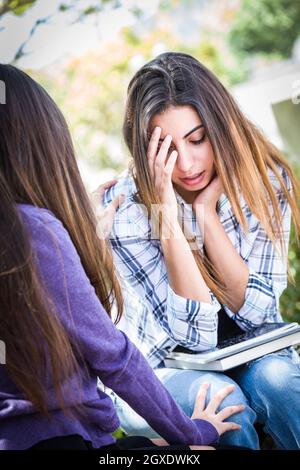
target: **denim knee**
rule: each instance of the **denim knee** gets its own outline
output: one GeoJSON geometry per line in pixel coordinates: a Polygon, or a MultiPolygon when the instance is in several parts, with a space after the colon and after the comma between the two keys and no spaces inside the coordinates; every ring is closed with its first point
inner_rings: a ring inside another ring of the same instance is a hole
{"type": "MultiPolygon", "coordinates": [[[[299,393],[300,391],[300,362],[299,357],[295,351],[288,349],[286,349],[281,351],[267,355],[253,362],[248,369],[246,381],[251,390],[251,393],[255,393],[257,396],[265,399],[269,398],[272,402],[276,396],[279,400],[288,400],[290,394],[299,393]]],[[[276,399],[276,403],[278,404],[277,398],[276,399]]]]}
{"type": "Polygon", "coordinates": [[[216,393],[227,385],[235,385],[235,390],[222,401],[220,409],[229,406],[240,404],[248,405],[247,400],[240,387],[229,377],[223,374],[212,372],[189,370],[174,371],[174,369],[166,369],[158,373],[162,382],[185,413],[190,416],[193,412],[196,397],[201,385],[205,382],[210,383],[210,387],[206,399],[206,405],[216,393]]]}

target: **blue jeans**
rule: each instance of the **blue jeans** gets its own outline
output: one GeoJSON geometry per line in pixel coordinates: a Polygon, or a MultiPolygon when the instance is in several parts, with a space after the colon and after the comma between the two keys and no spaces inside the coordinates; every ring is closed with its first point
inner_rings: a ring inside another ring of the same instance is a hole
{"type": "Polygon", "coordinates": [[[293,450],[300,449],[300,359],[296,351],[291,348],[287,348],[278,352],[270,354],[248,363],[244,366],[233,369],[229,373],[232,379],[238,383],[248,400],[251,407],[256,413],[258,422],[262,424],[265,432],[273,438],[277,448],[293,450]]]}
{"type": "MultiPolygon", "coordinates": [[[[158,377],[173,397],[177,403],[189,417],[192,415],[195,401],[200,385],[205,382],[209,382],[211,385],[208,394],[207,401],[219,390],[226,385],[235,383],[232,379],[225,375],[217,372],[207,372],[191,370],[182,370],[166,368],[159,368],[154,371],[158,377]]],[[[242,429],[237,431],[231,431],[226,433],[221,436],[220,441],[220,445],[231,445],[242,446],[254,449],[259,449],[259,443],[258,436],[254,427],[254,423],[256,419],[256,413],[250,408],[245,396],[237,384],[235,391],[225,398],[221,405],[220,409],[229,406],[237,404],[243,404],[247,407],[244,411],[233,416],[230,420],[242,425],[242,429]]],[[[137,414],[128,404],[118,397],[114,395],[113,399],[115,404],[116,410],[120,420],[121,426],[128,435],[142,435],[151,438],[159,437],[157,433],[148,425],[146,421],[137,414]]]]}
{"type": "MultiPolygon", "coordinates": [[[[278,448],[287,449],[300,449],[300,359],[296,352],[291,349],[285,349],[276,353],[269,354],[230,371],[226,375],[222,373],[188,370],[182,370],[163,368],[156,369],[155,373],[169,391],[178,404],[189,417],[193,413],[195,399],[200,385],[204,382],[210,382],[211,385],[207,400],[225,385],[235,383],[237,388],[222,403],[220,409],[235,404],[244,404],[246,407],[244,411],[235,415],[228,419],[242,425],[242,430],[227,432],[220,437],[220,444],[242,446],[254,449],[259,449],[259,442],[254,423],[258,422],[262,424],[266,433],[270,434],[278,448]]],[[[114,398],[115,404],[122,428],[130,435],[143,435],[151,438],[159,436],[149,426],[146,421],[134,412],[127,403],[115,396],[114,398]]]]}

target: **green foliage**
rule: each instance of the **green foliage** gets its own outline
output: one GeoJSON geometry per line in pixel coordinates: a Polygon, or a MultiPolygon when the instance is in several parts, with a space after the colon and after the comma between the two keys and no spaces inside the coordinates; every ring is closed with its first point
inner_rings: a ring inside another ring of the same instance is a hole
{"type": "Polygon", "coordinates": [[[237,12],[235,21],[233,25],[229,36],[230,42],[234,49],[239,52],[249,54],[261,53],[268,54],[277,54],[282,57],[290,57],[293,44],[300,33],[300,2],[293,0],[242,0],[241,7],[237,12]]]}
{"type": "Polygon", "coordinates": [[[123,429],[122,428],[118,428],[112,435],[117,439],[123,438],[128,436],[127,435],[123,429]]]}
{"type": "Polygon", "coordinates": [[[2,0],[4,1],[0,1],[0,17],[7,13],[9,13],[20,16],[21,15],[27,11],[37,0],[2,0]]]}
{"type": "Polygon", "coordinates": [[[214,34],[205,31],[201,36],[200,40],[192,47],[181,46],[180,50],[181,50],[195,57],[200,61],[208,68],[213,71],[220,81],[226,86],[231,86],[241,82],[245,81],[248,75],[248,72],[246,63],[240,61],[229,53],[226,49],[224,51],[224,40],[222,49],[215,41],[214,34]]]}
{"type": "MultiPolygon", "coordinates": [[[[87,5],[77,0],[69,0],[69,2],[63,2],[58,6],[58,10],[62,12],[68,11],[73,8],[78,8],[78,12],[80,13],[79,17],[94,14],[99,12],[106,6],[110,5],[114,8],[120,6],[120,2],[113,0],[98,0],[98,4],[87,5]]],[[[38,1],[36,0],[2,0],[0,3],[0,17],[7,13],[11,13],[17,15],[21,15],[24,13],[38,1]]]]}
{"type": "Polygon", "coordinates": [[[296,321],[300,323],[300,247],[297,243],[294,236],[294,228],[291,233],[291,238],[292,238],[289,249],[289,260],[291,268],[292,273],[294,277],[295,285],[289,283],[287,288],[283,294],[280,299],[280,309],[286,321],[296,321]]]}
{"type": "MultiPolygon", "coordinates": [[[[293,224],[292,227],[290,239],[289,252],[288,256],[291,273],[294,279],[294,283],[289,283],[287,288],[282,295],[280,299],[280,309],[283,315],[283,318],[287,321],[296,321],[300,323],[300,237],[299,239],[299,244],[295,235],[295,229],[293,224]]],[[[300,180],[300,165],[296,165],[293,167],[296,177],[300,180]]]]}
{"type": "Polygon", "coordinates": [[[63,3],[63,5],[62,3],[59,7],[59,11],[64,12],[69,10],[70,9],[70,5],[67,5],[63,3]]]}

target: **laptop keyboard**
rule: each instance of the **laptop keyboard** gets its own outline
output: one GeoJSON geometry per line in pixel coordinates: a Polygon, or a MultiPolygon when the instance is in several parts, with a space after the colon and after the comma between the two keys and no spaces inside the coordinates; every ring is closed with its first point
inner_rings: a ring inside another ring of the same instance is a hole
{"type": "Polygon", "coordinates": [[[243,341],[245,341],[269,332],[275,329],[277,329],[286,324],[284,323],[269,323],[248,331],[242,334],[233,337],[222,341],[217,345],[217,349],[222,349],[226,347],[234,345],[243,341]]]}
{"type": "MultiPolygon", "coordinates": [[[[214,350],[222,349],[253,338],[269,332],[275,329],[277,329],[286,325],[286,323],[268,323],[239,335],[234,336],[228,339],[225,339],[219,342],[217,346],[214,350]]],[[[178,346],[172,351],[177,352],[185,352],[191,354],[198,354],[198,351],[193,351],[181,346],[178,346]]]]}

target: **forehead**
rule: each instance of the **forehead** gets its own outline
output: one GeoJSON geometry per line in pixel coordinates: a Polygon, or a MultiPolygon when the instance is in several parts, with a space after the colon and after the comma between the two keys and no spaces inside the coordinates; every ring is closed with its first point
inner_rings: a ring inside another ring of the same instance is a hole
{"type": "Polygon", "coordinates": [[[162,135],[170,134],[174,137],[177,135],[182,136],[188,133],[190,130],[199,125],[202,124],[201,118],[195,109],[191,106],[170,106],[165,110],[161,113],[154,115],[151,119],[149,125],[149,130],[151,133],[156,126],[161,127],[162,131],[162,135]]]}

